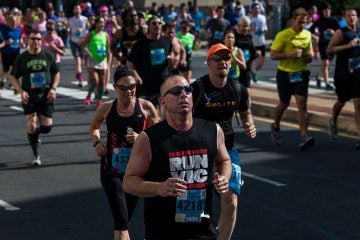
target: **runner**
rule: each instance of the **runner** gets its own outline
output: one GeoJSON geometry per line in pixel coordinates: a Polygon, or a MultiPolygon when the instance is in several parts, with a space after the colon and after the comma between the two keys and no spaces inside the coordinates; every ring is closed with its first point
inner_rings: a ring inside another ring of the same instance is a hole
{"type": "Polygon", "coordinates": [[[107,197],[112,213],[114,221],[114,240],[121,240],[130,239],[128,231],[129,227],[129,223],[137,202],[137,197],[130,194],[124,193],[122,185],[123,178],[127,162],[134,142],[140,132],[158,121],[155,108],[151,103],[142,99],[135,97],[136,87],[134,72],[124,66],[117,68],[114,74],[114,83],[113,85],[117,95],[116,99],[105,103],[99,107],[90,125],[89,135],[94,147],[97,156],[101,157],[101,182],[107,197]],[[101,143],[100,128],[105,121],[107,129],[107,141],[106,145],[101,143]]]}
{"type": "Polygon", "coordinates": [[[289,105],[292,95],[295,95],[296,104],[298,109],[298,121],[301,140],[298,148],[304,149],[311,147],[315,144],[314,138],[308,135],[307,104],[308,89],[310,72],[308,64],[312,61],[313,55],[311,33],[304,29],[307,22],[308,14],[306,10],[302,8],[298,8],[293,11],[292,16],[292,26],[282,31],[277,34],[271,47],[271,60],[280,60],[278,67],[276,79],[279,97],[279,102],[275,108],[275,117],[274,122],[271,126],[271,140],[276,145],[281,145],[280,136],[280,122],[283,114],[289,105]],[[293,39],[290,41],[287,39],[293,39]]]}
{"type": "Polygon", "coordinates": [[[33,152],[33,158],[32,165],[41,165],[39,150],[39,144],[40,142],[39,135],[49,133],[52,127],[53,123],[54,101],[56,97],[56,89],[60,80],[60,74],[58,67],[52,54],[41,48],[41,41],[42,37],[40,32],[36,30],[32,30],[29,37],[29,48],[16,59],[10,78],[11,84],[14,86],[15,90],[21,94],[21,99],[25,117],[26,127],[29,142],[33,152]],[[21,86],[19,81],[22,77],[21,86]],[[37,122],[39,122],[39,127],[37,127],[37,122]]]}
{"type": "Polygon", "coordinates": [[[241,188],[241,174],[240,159],[237,151],[234,145],[235,135],[232,125],[232,119],[235,113],[240,115],[245,133],[249,138],[255,138],[256,134],[256,130],[250,109],[248,95],[246,89],[236,81],[229,80],[228,73],[229,75],[232,51],[221,43],[213,45],[208,51],[207,58],[207,64],[209,69],[209,73],[192,83],[193,88],[194,110],[194,116],[200,118],[212,121],[218,123],[221,127],[225,136],[225,145],[231,159],[232,165],[232,173],[229,185],[230,191],[223,196],[224,200],[226,204],[222,211],[224,211],[224,215],[219,219],[219,228],[220,232],[219,239],[230,239],[236,222],[237,206],[241,188]]]}
{"type": "Polygon", "coordinates": [[[105,23],[105,19],[102,17],[96,17],[94,24],[89,30],[89,32],[80,45],[89,57],[87,64],[89,79],[89,84],[88,93],[84,101],[86,105],[91,105],[91,95],[92,91],[96,88],[97,92],[95,97],[97,106],[102,105],[102,97],[104,92],[106,81],[106,73],[108,69],[108,62],[107,60],[110,56],[110,42],[107,34],[104,30],[105,23]]]}
{"type": "Polygon", "coordinates": [[[79,88],[83,86],[82,61],[83,57],[84,57],[83,52],[79,44],[81,39],[84,35],[84,34],[87,30],[86,27],[87,19],[86,17],[81,15],[81,8],[80,4],[75,4],[73,8],[73,17],[69,18],[70,36],[70,43],[71,51],[75,61],[76,76],[75,76],[78,81],[79,88]]]}
{"type": "MultiPolygon", "coordinates": [[[[143,131],[138,137],[134,145],[124,178],[124,187],[125,191],[144,198],[145,240],[180,240],[203,239],[213,240],[218,239],[212,212],[212,183],[221,197],[228,191],[228,182],[231,172],[230,160],[225,148],[223,131],[214,123],[192,117],[192,98],[191,94],[192,88],[184,77],[177,75],[172,75],[161,85],[161,106],[167,110],[165,120],[143,131]]],[[[221,215],[226,214],[222,210],[226,202],[222,201],[221,208],[221,215]]]]}
{"type": "Polygon", "coordinates": [[[2,89],[6,83],[6,79],[8,79],[11,69],[14,65],[15,59],[19,56],[21,47],[23,44],[23,40],[21,34],[21,29],[16,26],[16,17],[9,13],[6,17],[6,21],[5,25],[0,27],[0,44],[4,44],[1,50],[2,70],[0,82],[0,89],[2,89]]]}
{"type": "Polygon", "coordinates": [[[345,15],[347,26],[337,30],[330,42],[327,51],[331,54],[337,54],[335,69],[334,80],[336,90],[337,100],[333,106],[333,110],[332,117],[329,121],[329,133],[332,139],[337,140],[338,138],[337,120],[340,113],[346,102],[352,99],[355,110],[355,122],[357,129],[357,140],[355,146],[356,149],[360,150],[360,71],[360,28],[358,25],[358,15],[355,9],[350,9],[345,12],[345,15]]]}

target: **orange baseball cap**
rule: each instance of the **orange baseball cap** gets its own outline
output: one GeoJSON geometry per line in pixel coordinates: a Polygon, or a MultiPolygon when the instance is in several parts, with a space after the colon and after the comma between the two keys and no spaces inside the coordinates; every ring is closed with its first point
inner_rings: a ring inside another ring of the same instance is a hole
{"type": "Polygon", "coordinates": [[[208,50],[207,54],[207,58],[208,58],[212,55],[221,51],[222,52],[229,54],[231,54],[231,50],[224,45],[220,43],[219,43],[212,45],[208,50]]]}

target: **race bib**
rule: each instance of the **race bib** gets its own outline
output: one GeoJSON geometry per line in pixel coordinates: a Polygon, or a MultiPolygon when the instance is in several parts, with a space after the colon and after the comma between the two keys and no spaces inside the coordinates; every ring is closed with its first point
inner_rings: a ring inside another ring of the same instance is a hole
{"type": "Polygon", "coordinates": [[[114,148],[112,152],[112,168],[115,172],[123,174],[125,171],[131,152],[131,148],[114,148]]]}
{"type": "Polygon", "coordinates": [[[214,35],[214,39],[218,40],[222,40],[223,38],[224,33],[221,31],[215,31],[214,35]]]}
{"type": "Polygon", "coordinates": [[[45,73],[43,72],[33,72],[35,73],[31,73],[30,76],[31,89],[33,89],[42,88],[46,83],[45,73]]]}
{"type": "Polygon", "coordinates": [[[289,73],[289,81],[293,83],[297,82],[301,82],[303,80],[302,73],[303,72],[295,72],[293,73],[289,73]]]}
{"type": "Polygon", "coordinates": [[[159,49],[155,49],[151,50],[150,54],[151,58],[151,65],[161,65],[165,63],[166,61],[166,57],[167,57],[165,53],[165,49],[161,48],[159,49]]]}
{"type": "Polygon", "coordinates": [[[11,44],[11,48],[17,48],[15,49],[19,48],[19,39],[17,39],[13,40],[13,43],[11,44]]]}
{"type": "Polygon", "coordinates": [[[239,165],[232,163],[232,173],[231,177],[229,181],[229,189],[236,193],[238,195],[240,195],[241,188],[242,184],[241,173],[241,168],[239,165]]]}
{"type": "Polygon", "coordinates": [[[325,31],[323,34],[323,36],[324,40],[329,41],[331,40],[332,35],[330,31],[325,31]]]}
{"type": "Polygon", "coordinates": [[[353,57],[355,58],[350,58],[348,63],[349,71],[351,72],[357,69],[358,71],[360,68],[360,57],[353,57]]]}
{"type": "Polygon", "coordinates": [[[104,46],[99,46],[97,49],[97,54],[100,56],[105,56],[106,54],[106,47],[104,46]]]}
{"type": "Polygon", "coordinates": [[[197,223],[201,222],[201,218],[205,216],[204,213],[206,202],[206,189],[190,189],[192,190],[188,190],[179,196],[176,201],[176,209],[175,220],[176,222],[187,223],[197,223]]]}
{"type": "Polygon", "coordinates": [[[247,63],[250,59],[250,54],[249,50],[243,50],[244,58],[247,63]]]}

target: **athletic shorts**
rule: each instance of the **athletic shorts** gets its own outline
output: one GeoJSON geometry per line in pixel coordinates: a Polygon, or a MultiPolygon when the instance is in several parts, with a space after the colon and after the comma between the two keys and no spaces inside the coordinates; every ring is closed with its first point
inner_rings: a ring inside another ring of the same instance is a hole
{"type": "Polygon", "coordinates": [[[244,87],[249,88],[251,83],[252,77],[252,75],[251,70],[240,70],[240,75],[238,79],[239,81],[244,87]]]}
{"type": "Polygon", "coordinates": [[[89,58],[88,58],[86,62],[87,68],[93,68],[99,70],[106,70],[108,67],[107,61],[106,59],[100,62],[94,61],[93,59],[89,58]]]}
{"type": "Polygon", "coordinates": [[[360,98],[360,69],[352,74],[344,74],[344,76],[339,77],[335,76],[334,78],[335,92],[338,98],[339,102],[345,103],[345,102],[350,100],[354,98],[360,98]]]}
{"type": "Polygon", "coordinates": [[[217,225],[210,220],[203,217],[201,223],[190,224],[176,223],[170,224],[172,223],[164,223],[160,226],[150,226],[145,223],[145,240],[216,240],[218,235],[218,231],[215,226],[217,225]]]}
{"type": "Polygon", "coordinates": [[[241,177],[241,173],[240,160],[239,155],[237,151],[234,147],[227,149],[229,155],[232,163],[232,174],[229,181],[229,189],[235,193],[236,195],[240,196],[242,181],[241,177]]]}
{"type": "Polygon", "coordinates": [[[138,197],[125,193],[123,189],[123,185],[122,178],[119,176],[103,172],[101,174],[101,183],[108,200],[109,205],[112,213],[114,224],[114,230],[124,231],[129,229],[129,223],[137,203],[138,197]]]}
{"type": "Polygon", "coordinates": [[[70,41],[70,44],[71,52],[74,58],[78,57],[83,58],[83,51],[79,45],[79,44],[72,41],[70,41]]]}
{"type": "Polygon", "coordinates": [[[327,53],[327,46],[329,45],[325,44],[319,44],[319,51],[321,60],[332,60],[334,57],[334,55],[330,54],[327,53]]]}
{"type": "Polygon", "coordinates": [[[261,51],[261,56],[264,57],[265,57],[266,51],[266,46],[264,45],[260,46],[255,47],[256,51],[261,51]]]}
{"type": "Polygon", "coordinates": [[[8,54],[2,53],[2,62],[3,70],[4,72],[8,72],[10,69],[10,67],[14,65],[15,60],[18,55],[19,54],[8,54]]]}
{"type": "Polygon", "coordinates": [[[30,98],[27,104],[22,103],[22,106],[24,111],[24,115],[27,115],[35,113],[42,115],[46,117],[51,118],[53,117],[54,109],[54,102],[47,99],[47,92],[45,93],[40,94],[42,95],[37,94],[29,93],[30,98]]]}
{"type": "Polygon", "coordinates": [[[289,103],[292,95],[297,95],[307,97],[308,95],[308,90],[310,71],[308,70],[304,70],[306,71],[299,72],[299,78],[301,78],[297,80],[293,80],[296,78],[295,73],[291,73],[283,71],[278,69],[276,78],[278,94],[281,102],[286,104],[289,103]]]}

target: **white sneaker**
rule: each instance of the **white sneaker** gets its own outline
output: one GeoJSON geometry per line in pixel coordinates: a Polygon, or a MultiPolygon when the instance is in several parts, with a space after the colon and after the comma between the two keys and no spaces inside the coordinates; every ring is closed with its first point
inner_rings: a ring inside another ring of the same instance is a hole
{"type": "Polygon", "coordinates": [[[34,157],[31,165],[34,166],[40,166],[41,164],[40,156],[35,157],[34,155],[34,157]]]}

